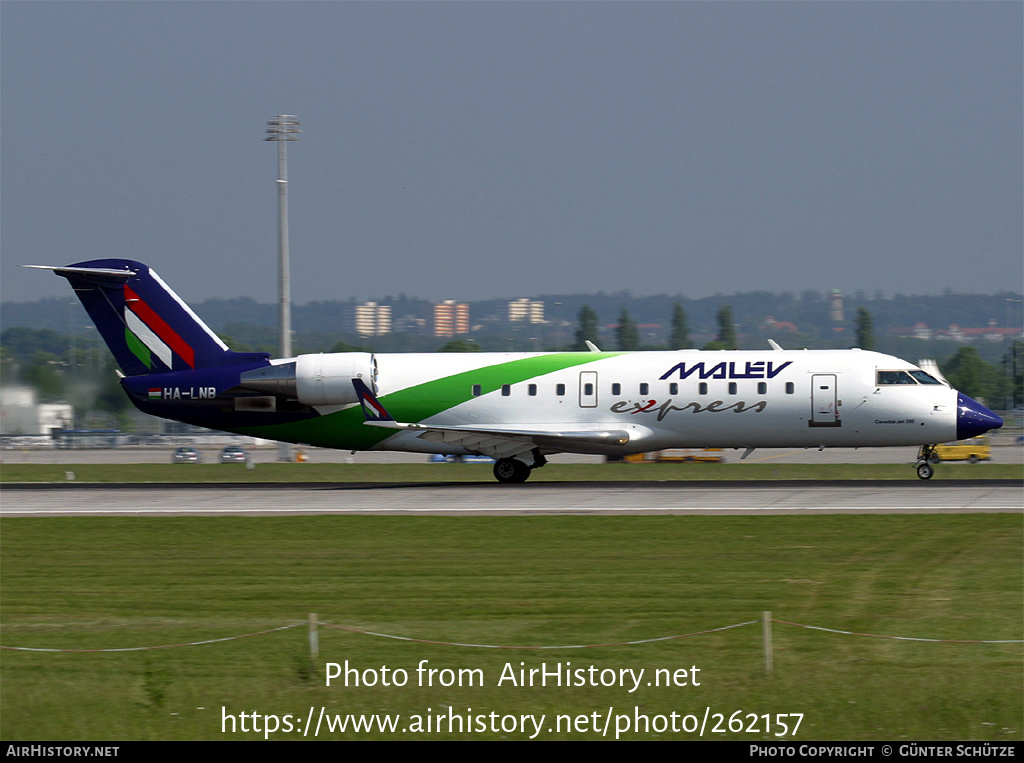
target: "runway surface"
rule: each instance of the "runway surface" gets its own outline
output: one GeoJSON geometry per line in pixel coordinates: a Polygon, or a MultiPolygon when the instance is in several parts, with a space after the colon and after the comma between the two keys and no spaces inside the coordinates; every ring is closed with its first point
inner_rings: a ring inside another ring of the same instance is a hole
{"type": "Polygon", "coordinates": [[[833,513],[1024,513],[1024,486],[1016,480],[947,480],[927,482],[895,481],[679,482],[531,483],[507,486],[494,483],[332,484],[250,486],[212,485],[111,485],[7,486],[0,491],[0,516],[253,516],[338,514],[449,515],[623,514],[759,515],[833,513]]]}
{"type": "MultiPolygon", "coordinates": [[[[201,438],[180,438],[163,447],[126,446],[117,448],[58,450],[40,447],[7,447],[0,449],[0,462],[7,464],[70,464],[170,463],[174,446],[188,444],[199,448],[205,463],[217,463],[221,448],[226,444],[243,444],[249,450],[255,464],[272,463],[278,459],[277,447],[253,447],[242,438],[223,437],[212,444],[201,438]]],[[[830,448],[820,452],[816,448],[794,449],[758,449],[747,459],[741,461],[742,449],[727,449],[719,453],[728,463],[803,463],[820,464],[843,463],[878,464],[915,464],[918,449],[913,447],[888,448],[830,448]]],[[[382,451],[354,452],[308,447],[303,450],[310,463],[425,463],[429,458],[423,454],[382,451]]],[[[992,463],[1024,464],[1024,445],[1016,442],[1014,436],[992,436],[992,463]]],[[[555,454],[549,457],[549,463],[604,463],[604,456],[573,454],[555,454]]],[[[943,466],[969,468],[967,462],[952,462],[943,466]]]]}

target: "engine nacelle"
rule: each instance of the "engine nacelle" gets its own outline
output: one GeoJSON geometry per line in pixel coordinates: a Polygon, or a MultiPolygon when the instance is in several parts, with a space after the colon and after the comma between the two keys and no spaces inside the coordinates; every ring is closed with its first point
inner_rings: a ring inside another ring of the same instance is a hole
{"type": "Polygon", "coordinates": [[[329,353],[301,355],[296,358],[296,389],[299,402],[309,405],[341,405],[358,402],[358,397],[351,380],[359,377],[371,390],[375,390],[375,359],[371,353],[329,353]]]}
{"type": "Polygon", "coordinates": [[[300,355],[293,361],[265,366],[241,374],[239,386],[251,390],[294,399],[305,405],[342,405],[359,402],[351,379],[359,378],[376,393],[376,361],[371,353],[330,353],[300,355]]]}

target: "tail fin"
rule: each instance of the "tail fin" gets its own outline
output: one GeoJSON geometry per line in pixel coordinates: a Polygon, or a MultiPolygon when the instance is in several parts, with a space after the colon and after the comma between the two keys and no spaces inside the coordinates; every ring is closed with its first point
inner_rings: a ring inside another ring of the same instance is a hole
{"type": "Polygon", "coordinates": [[[233,353],[148,266],[135,261],[118,259],[84,261],[66,267],[26,266],[50,270],[68,280],[125,374],[129,376],[185,370],[265,359],[267,354],[233,353]]]}

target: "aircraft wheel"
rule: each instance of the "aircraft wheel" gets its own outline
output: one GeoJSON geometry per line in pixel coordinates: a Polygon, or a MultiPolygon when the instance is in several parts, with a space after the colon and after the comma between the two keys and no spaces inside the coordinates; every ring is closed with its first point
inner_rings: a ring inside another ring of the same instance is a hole
{"type": "Polygon", "coordinates": [[[923,480],[928,480],[934,475],[934,469],[929,463],[921,463],[917,465],[917,476],[923,480]]]}
{"type": "Polygon", "coordinates": [[[524,483],[529,476],[531,470],[529,466],[520,460],[513,458],[505,458],[497,460],[493,468],[493,472],[496,479],[502,483],[524,483]]]}
{"type": "Polygon", "coordinates": [[[977,455],[973,454],[969,457],[969,463],[974,464],[978,463],[979,459],[977,455]]]}

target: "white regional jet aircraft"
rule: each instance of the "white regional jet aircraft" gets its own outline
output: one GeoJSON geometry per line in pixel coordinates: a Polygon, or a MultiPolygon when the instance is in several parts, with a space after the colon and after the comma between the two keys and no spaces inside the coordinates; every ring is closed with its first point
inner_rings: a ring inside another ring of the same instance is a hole
{"type": "Polygon", "coordinates": [[[68,279],[123,370],[122,386],[138,409],[153,415],[255,437],[350,450],[393,450],[452,455],[481,454],[495,458],[494,477],[505,483],[522,482],[554,452],[616,455],[670,448],[746,448],[813,447],[921,446],[917,474],[923,480],[933,476],[929,458],[934,444],[971,437],[1003,425],[994,413],[913,365],[894,357],[861,350],[782,351],[722,351],[415,354],[331,353],[272,360],[266,353],[238,353],[231,351],[148,266],[128,259],[103,259],[62,267],[40,266],[68,279]]]}

